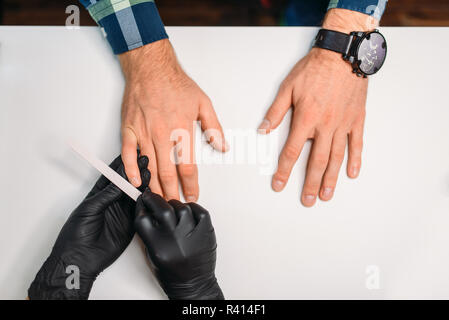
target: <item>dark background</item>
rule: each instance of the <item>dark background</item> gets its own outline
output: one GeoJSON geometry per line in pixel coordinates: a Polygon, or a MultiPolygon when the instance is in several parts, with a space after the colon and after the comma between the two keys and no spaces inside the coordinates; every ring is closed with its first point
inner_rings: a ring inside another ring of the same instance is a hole
{"type": "MultiPolygon", "coordinates": [[[[178,26],[229,26],[280,25],[284,0],[158,0],[156,2],[165,25],[178,26]],[[271,7],[267,7],[262,4],[271,3],[271,7]]],[[[9,25],[64,25],[67,15],[64,9],[71,4],[75,4],[80,7],[81,17],[81,25],[95,25],[86,10],[75,0],[0,0],[0,24],[9,25]]],[[[449,26],[449,0],[390,0],[382,20],[381,24],[385,26],[449,26]]]]}

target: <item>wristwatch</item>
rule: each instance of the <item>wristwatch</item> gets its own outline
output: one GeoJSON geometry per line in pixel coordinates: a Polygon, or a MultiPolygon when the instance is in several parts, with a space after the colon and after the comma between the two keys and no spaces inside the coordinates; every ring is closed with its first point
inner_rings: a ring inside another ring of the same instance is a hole
{"type": "Polygon", "coordinates": [[[329,50],[343,54],[343,59],[352,64],[353,70],[359,77],[365,77],[377,73],[383,65],[386,58],[387,50],[387,45],[385,37],[377,30],[366,32],[352,32],[349,34],[331,30],[321,29],[316,36],[313,47],[316,47],[329,50]]]}

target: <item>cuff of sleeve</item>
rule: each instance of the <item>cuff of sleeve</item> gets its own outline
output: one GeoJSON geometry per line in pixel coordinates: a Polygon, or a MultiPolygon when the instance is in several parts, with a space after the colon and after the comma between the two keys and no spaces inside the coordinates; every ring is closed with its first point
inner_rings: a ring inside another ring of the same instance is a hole
{"type": "Polygon", "coordinates": [[[352,0],[330,0],[329,4],[328,9],[340,8],[360,12],[369,15],[378,20],[380,20],[385,10],[388,0],[360,0],[356,1],[352,0]]]}
{"type": "Polygon", "coordinates": [[[168,38],[165,28],[160,17],[156,6],[153,0],[104,0],[95,3],[87,8],[92,17],[99,25],[102,29],[115,54],[120,54],[159,40],[168,38]]]}

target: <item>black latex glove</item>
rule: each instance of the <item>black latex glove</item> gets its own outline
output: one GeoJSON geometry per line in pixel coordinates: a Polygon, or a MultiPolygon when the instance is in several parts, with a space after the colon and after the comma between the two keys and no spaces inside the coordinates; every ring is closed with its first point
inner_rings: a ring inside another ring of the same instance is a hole
{"type": "MultiPolygon", "coordinates": [[[[134,235],[135,202],[114,185],[106,178],[102,176],[87,196],[70,216],[60,232],[51,253],[37,274],[28,291],[29,299],[87,299],[94,281],[98,275],[118,258],[128,246],[134,235]],[[76,266],[80,273],[79,289],[68,289],[65,282],[71,273],[66,273],[67,266],[76,266]]],[[[148,185],[151,177],[147,167],[149,159],[145,156],[141,156],[138,160],[142,181],[141,191],[148,185]]],[[[111,163],[110,167],[119,173],[122,177],[126,178],[123,164],[120,156],[111,163]]]]}
{"type": "Polygon", "coordinates": [[[170,299],[195,300],[193,299],[210,300],[225,299],[215,277],[216,253],[216,238],[209,213],[202,207],[194,203],[184,204],[176,200],[165,201],[162,197],[147,190],[137,199],[135,229],[145,244],[149,258],[155,274],[162,288],[170,299]]]}

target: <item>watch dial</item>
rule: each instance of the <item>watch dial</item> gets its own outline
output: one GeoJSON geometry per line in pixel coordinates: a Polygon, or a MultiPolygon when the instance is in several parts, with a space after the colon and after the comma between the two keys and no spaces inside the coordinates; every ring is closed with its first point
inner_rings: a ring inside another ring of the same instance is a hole
{"type": "Polygon", "coordinates": [[[359,67],[361,71],[367,75],[371,75],[377,72],[382,66],[385,60],[386,56],[387,47],[385,38],[381,34],[377,32],[373,32],[366,35],[361,41],[359,45],[357,57],[360,63],[359,67]]]}

